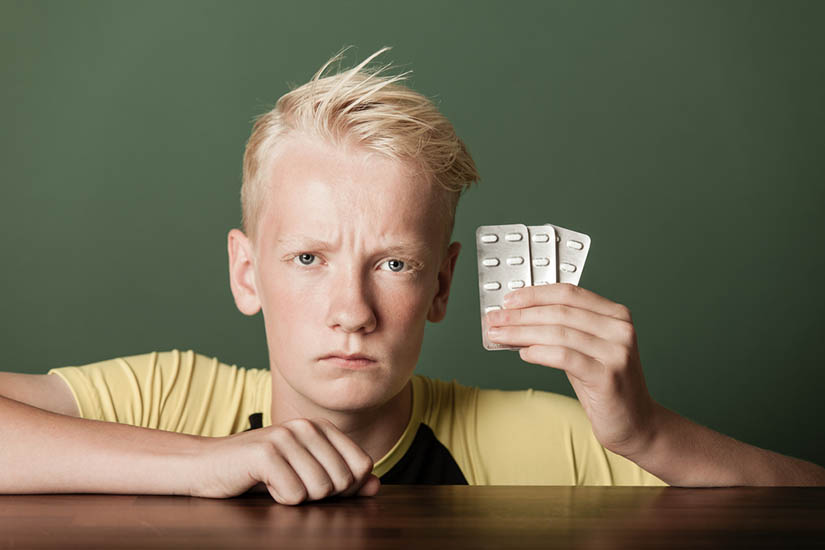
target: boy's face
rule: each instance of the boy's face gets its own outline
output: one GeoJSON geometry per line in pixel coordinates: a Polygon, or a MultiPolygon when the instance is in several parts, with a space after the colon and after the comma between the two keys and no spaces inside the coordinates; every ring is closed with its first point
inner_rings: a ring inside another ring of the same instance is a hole
{"type": "Polygon", "coordinates": [[[442,248],[447,228],[442,215],[442,193],[407,171],[407,165],[361,148],[337,148],[312,138],[293,136],[280,145],[267,173],[268,194],[259,222],[256,243],[251,243],[237,228],[229,233],[230,277],[238,309],[249,316],[262,308],[274,381],[298,402],[308,401],[327,410],[352,411],[381,405],[400,392],[412,374],[420,352],[426,319],[436,323],[444,317],[450,284],[460,245],[454,242],[445,252],[442,248]],[[370,356],[370,362],[350,363],[325,357],[342,354],[370,356]]]}

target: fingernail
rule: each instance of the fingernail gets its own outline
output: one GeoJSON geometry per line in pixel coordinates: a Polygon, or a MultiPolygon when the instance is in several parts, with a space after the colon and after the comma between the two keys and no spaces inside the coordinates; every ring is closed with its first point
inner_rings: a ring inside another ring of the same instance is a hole
{"type": "Polygon", "coordinates": [[[503,297],[503,303],[505,306],[509,306],[514,304],[515,302],[515,297],[513,292],[510,292],[503,297]]]}
{"type": "Polygon", "coordinates": [[[501,335],[501,330],[497,327],[490,327],[488,330],[488,336],[491,338],[495,338],[501,335]]]}

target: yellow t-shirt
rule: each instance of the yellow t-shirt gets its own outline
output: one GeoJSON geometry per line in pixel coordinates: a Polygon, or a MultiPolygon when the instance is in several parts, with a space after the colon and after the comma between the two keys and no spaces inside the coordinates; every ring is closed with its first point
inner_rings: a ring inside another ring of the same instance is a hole
{"type": "MultiPolygon", "coordinates": [[[[413,412],[404,433],[390,451],[374,464],[374,473],[388,483],[467,483],[473,485],[667,485],[631,461],[604,449],[593,435],[590,423],[578,401],[563,395],[533,390],[511,391],[489,390],[413,375],[413,412]]],[[[271,426],[271,378],[269,369],[244,369],[191,351],[174,350],[117,358],[81,366],[68,366],[49,370],[67,381],[83,418],[117,422],[144,427],[210,437],[226,436],[253,428],[271,426]]]]}

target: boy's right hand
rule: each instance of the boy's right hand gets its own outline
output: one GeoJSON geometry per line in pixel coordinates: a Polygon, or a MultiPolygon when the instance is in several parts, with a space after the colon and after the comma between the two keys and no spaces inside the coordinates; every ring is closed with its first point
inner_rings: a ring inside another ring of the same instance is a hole
{"type": "Polygon", "coordinates": [[[193,473],[191,496],[215,498],[229,498],[243,493],[259,484],[263,485],[278,503],[293,505],[309,500],[316,500],[331,496],[374,496],[378,491],[381,481],[372,473],[373,461],[368,454],[326,419],[292,419],[279,425],[262,428],[218,438],[205,438],[201,450],[195,459],[198,463],[193,473]]]}

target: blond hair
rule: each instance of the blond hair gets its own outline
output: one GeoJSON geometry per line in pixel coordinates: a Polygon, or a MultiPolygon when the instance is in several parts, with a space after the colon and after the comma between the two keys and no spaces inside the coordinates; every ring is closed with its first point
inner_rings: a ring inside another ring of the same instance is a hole
{"type": "Polygon", "coordinates": [[[453,230],[457,205],[461,194],[473,183],[480,180],[475,164],[462,140],[458,138],[452,125],[428,98],[399,83],[412,71],[390,76],[381,75],[391,64],[372,70],[365,68],[369,62],[390,48],[384,47],[371,55],[355,67],[336,74],[324,76],[324,72],[336,61],[340,61],[348,46],[327,61],[306,84],[293,89],[278,99],[274,108],[256,118],[244,153],[241,198],[243,231],[254,241],[267,190],[265,172],[275,147],[291,134],[302,133],[319,137],[337,145],[353,139],[358,145],[385,155],[392,159],[411,162],[423,174],[425,182],[440,185],[445,195],[443,214],[448,222],[445,249],[453,230]]]}

